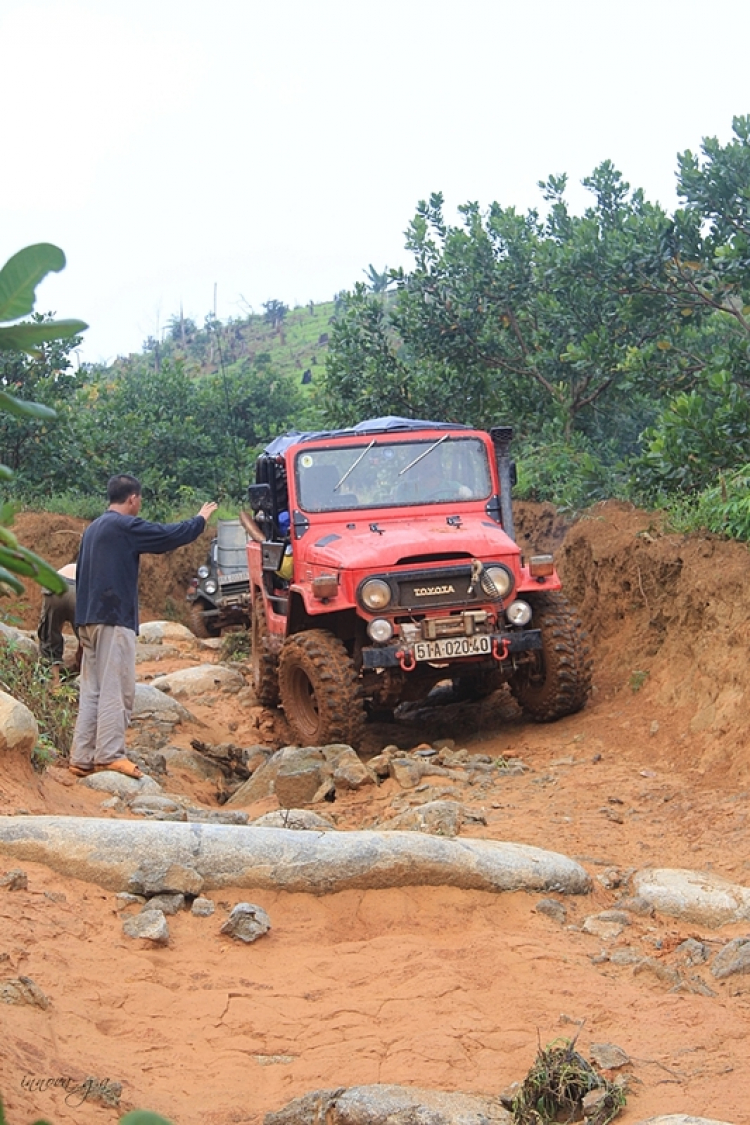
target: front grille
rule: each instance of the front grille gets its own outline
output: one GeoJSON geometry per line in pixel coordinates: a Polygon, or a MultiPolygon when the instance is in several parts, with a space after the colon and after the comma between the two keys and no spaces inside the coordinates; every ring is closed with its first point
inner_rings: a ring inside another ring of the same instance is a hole
{"type": "Polygon", "coordinates": [[[461,605],[477,600],[477,591],[468,592],[471,582],[471,567],[459,567],[437,571],[432,570],[418,574],[413,573],[396,577],[399,608],[415,610],[446,606],[461,605]]]}

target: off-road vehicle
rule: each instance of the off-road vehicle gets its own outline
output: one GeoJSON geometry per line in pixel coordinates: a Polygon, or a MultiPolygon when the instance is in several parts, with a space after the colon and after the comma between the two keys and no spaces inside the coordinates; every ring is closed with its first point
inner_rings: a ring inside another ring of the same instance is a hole
{"type": "Polygon", "coordinates": [[[197,574],[191,581],[186,595],[190,606],[190,618],[193,631],[200,637],[220,637],[224,628],[240,626],[248,627],[250,622],[250,588],[246,547],[247,535],[239,520],[218,520],[217,534],[211,541],[206,562],[198,568],[197,574]]]}
{"type": "Polygon", "coordinates": [[[255,693],[264,705],[281,705],[297,741],[308,746],[341,741],[358,746],[368,710],[394,709],[399,703],[424,697],[437,683],[450,679],[462,694],[484,695],[506,682],[524,712],[534,720],[549,721],[581,709],[590,690],[591,664],[586,637],[576,612],[563,597],[552,555],[523,556],[514,539],[511,499],[510,427],[498,427],[487,433],[461,425],[384,417],[363,422],[346,431],[288,434],[274,440],[257,460],[256,483],[249,488],[255,535],[247,544],[252,602],[252,658],[255,693]]]}

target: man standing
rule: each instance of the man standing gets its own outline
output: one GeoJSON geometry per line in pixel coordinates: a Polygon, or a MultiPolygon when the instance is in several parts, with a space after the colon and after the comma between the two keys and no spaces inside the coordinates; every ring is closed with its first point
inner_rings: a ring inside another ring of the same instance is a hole
{"type": "Polygon", "coordinates": [[[141,506],[141,484],[135,477],[123,473],[109,479],[107,491],[109,507],[84,533],[79,553],[77,575],[76,622],[83,651],[79,711],[71,750],[70,769],[77,776],[87,776],[95,771],[112,770],[138,779],[143,774],[126,755],[125,737],[130,721],[135,693],[135,646],[138,629],[138,584],[139,562],[141,554],[161,554],[190,543],[199,537],[217,506],[215,502],[206,502],[194,518],[171,524],[150,523],[137,517],[141,506]]]}

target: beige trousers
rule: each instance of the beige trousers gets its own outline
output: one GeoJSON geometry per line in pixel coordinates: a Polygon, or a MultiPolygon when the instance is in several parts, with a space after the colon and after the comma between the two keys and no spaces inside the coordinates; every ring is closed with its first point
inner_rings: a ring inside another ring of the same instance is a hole
{"type": "Polygon", "coordinates": [[[105,765],[126,756],[125,734],[130,723],[135,694],[135,632],[124,627],[97,624],[80,626],[79,633],[83,654],[80,681],[80,696],[79,709],[70,756],[71,764],[85,768],[105,765]]]}

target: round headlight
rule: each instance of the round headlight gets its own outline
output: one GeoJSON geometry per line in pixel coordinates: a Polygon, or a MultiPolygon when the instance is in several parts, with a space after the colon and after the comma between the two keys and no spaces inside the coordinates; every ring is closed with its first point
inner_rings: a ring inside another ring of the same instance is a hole
{"type": "Polygon", "coordinates": [[[204,590],[209,594],[215,594],[218,588],[218,582],[212,578],[205,581],[204,586],[204,590]]]}
{"type": "Polygon", "coordinates": [[[505,614],[509,623],[514,626],[524,626],[528,624],[532,616],[531,606],[527,603],[521,600],[514,600],[505,610],[505,614]]]}
{"type": "Polygon", "coordinates": [[[505,599],[512,591],[514,584],[513,575],[506,567],[496,564],[485,567],[480,578],[480,586],[487,597],[499,599],[505,599]]]}
{"type": "Polygon", "coordinates": [[[368,624],[367,631],[372,640],[376,642],[383,643],[391,639],[394,631],[392,623],[386,619],[376,618],[368,624]]]}
{"type": "Polygon", "coordinates": [[[388,583],[381,579],[369,579],[363,585],[360,591],[360,595],[363,605],[368,609],[372,611],[376,611],[384,609],[390,602],[392,597],[392,592],[388,583]]]}
{"type": "Polygon", "coordinates": [[[210,572],[209,566],[204,565],[198,566],[197,574],[200,579],[205,579],[209,576],[210,572]]]}

